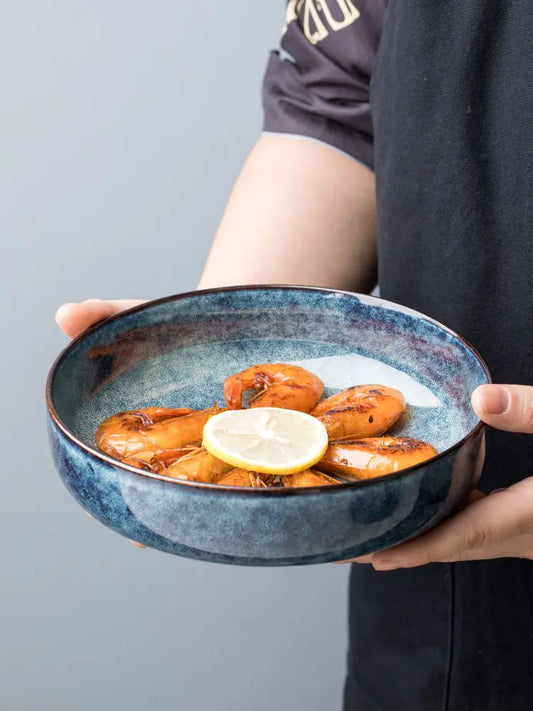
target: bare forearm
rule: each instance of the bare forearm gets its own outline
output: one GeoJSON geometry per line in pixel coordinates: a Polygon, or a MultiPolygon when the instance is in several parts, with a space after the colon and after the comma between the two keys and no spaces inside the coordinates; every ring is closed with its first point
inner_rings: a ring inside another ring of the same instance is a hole
{"type": "MultiPolygon", "coordinates": [[[[327,147],[312,142],[266,135],[260,139],[247,160],[231,196],[198,288],[259,283],[315,285],[359,291],[369,291],[374,286],[376,267],[376,212],[374,177],[371,171],[353,160],[327,147]]],[[[94,322],[141,302],[109,302],[93,299],[79,304],[65,304],[57,313],[58,324],[67,335],[74,337],[94,322]]]]}
{"type": "Polygon", "coordinates": [[[258,142],[247,159],[229,201],[199,284],[199,288],[255,283],[302,284],[362,291],[370,290],[375,283],[376,265],[376,211],[374,175],[366,167],[330,148],[308,141],[265,135],[258,142]]]}

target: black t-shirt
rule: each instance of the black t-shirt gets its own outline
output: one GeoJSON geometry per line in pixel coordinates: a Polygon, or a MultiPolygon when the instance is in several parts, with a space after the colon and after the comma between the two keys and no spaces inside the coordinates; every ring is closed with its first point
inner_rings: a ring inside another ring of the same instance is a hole
{"type": "MultiPolygon", "coordinates": [[[[271,54],[264,85],[265,131],[300,135],[327,143],[376,170],[379,228],[379,279],[382,296],[420,310],[459,331],[484,354],[496,382],[533,383],[533,241],[530,231],[533,226],[533,2],[526,0],[290,0],[281,52],[271,54]]],[[[345,699],[346,709],[361,711],[530,711],[533,707],[533,562],[503,558],[495,561],[434,565],[412,570],[378,574],[366,566],[353,566],[350,594],[350,649],[345,699]]],[[[481,488],[488,490],[513,483],[533,473],[533,437],[490,431],[481,488]]]]}
{"type": "Polygon", "coordinates": [[[263,100],[265,111],[264,127],[266,132],[299,135],[318,140],[337,148],[373,168],[373,130],[370,106],[370,85],[373,67],[380,42],[387,2],[383,0],[365,0],[354,5],[350,0],[330,0],[326,3],[319,0],[288,0],[286,22],[282,34],[281,49],[272,53],[268,64],[263,87],[263,100]]]}

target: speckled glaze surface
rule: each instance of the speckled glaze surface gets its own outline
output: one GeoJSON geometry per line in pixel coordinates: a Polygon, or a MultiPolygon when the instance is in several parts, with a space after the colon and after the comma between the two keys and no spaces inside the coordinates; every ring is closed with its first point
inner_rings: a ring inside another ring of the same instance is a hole
{"type": "Polygon", "coordinates": [[[483,428],[470,407],[470,394],[479,384],[490,382],[488,371],[477,354],[454,333],[420,314],[376,298],[327,290],[290,287],[249,287],[178,295],[140,306],[90,329],[66,349],[52,367],[47,384],[49,438],[56,467],[70,493],[95,518],[125,536],[164,551],[201,560],[246,565],[298,565],[340,560],[379,550],[426,531],[447,517],[472,489],[483,465],[483,428]],[[302,489],[243,489],[177,481],[124,466],[95,450],[94,433],[100,421],[118,411],[154,405],[203,408],[222,401],[223,378],[257,362],[296,362],[323,378],[327,396],[339,389],[362,383],[378,383],[400,388],[408,401],[408,413],[393,430],[431,442],[440,453],[433,460],[392,476],[331,487],[302,489]]]}

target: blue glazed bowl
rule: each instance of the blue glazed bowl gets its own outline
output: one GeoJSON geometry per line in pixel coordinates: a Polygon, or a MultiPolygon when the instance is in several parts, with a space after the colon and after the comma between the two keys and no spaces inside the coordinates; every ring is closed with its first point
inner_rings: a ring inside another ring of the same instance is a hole
{"type": "Polygon", "coordinates": [[[291,287],[244,287],[188,293],[150,302],[109,319],[89,329],[65,349],[51,369],[47,384],[49,438],[55,464],[66,487],[86,511],[110,528],[148,546],[182,556],[221,563],[269,566],[309,564],[341,560],[379,550],[427,531],[448,516],[473,488],[483,465],[483,427],[470,407],[470,395],[478,385],[490,382],[489,371],[477,353],[455,333],[417,312],[373,297],[322,289],[291,287]],[[358,383],[378,383],[399,388],[406,396],[409,411],[393,431],[431,442],[440,453],[433,459],[393,475],[352,483],[302,489],[247,489],[182,481],[132,468],[97,451],[94,439],[95,428],[105,418],[119,411],[155,405],[202,408],[223,401],[223,378],[255,363],[295,362],[313,371],[325,381],[326,395],[358,383]]]}

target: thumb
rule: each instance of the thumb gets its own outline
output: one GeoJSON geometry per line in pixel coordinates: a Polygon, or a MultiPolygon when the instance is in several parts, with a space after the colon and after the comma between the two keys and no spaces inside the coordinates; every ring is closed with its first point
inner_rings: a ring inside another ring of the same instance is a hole
{"type": "Polygon", "coordinates": [[[80,303],[71,303],[65,304],[59,308],[56,314],[56,321],[58,325],[65,334],[71,338],[73,338],[95,323],[121,311],[143,303],[143,300],[114,300],[108,301],[97,299],[90,299],[80,303]]]}
{"type": "Polygon", "coordinates": [[[521,385],[482,385],[475,390],[472,396],[472,405],[476,413],[484,422],[497,429],[516,432],[533,434],[533,387],[521,385]]]}

